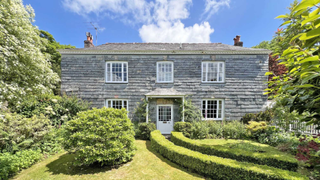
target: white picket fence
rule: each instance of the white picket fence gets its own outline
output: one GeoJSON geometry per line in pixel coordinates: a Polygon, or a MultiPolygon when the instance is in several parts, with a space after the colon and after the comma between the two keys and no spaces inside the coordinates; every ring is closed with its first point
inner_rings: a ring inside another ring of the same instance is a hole
{"type": "Polygon", "coordinates": [[[296,121],[294,122],[293,123],[289,125],[289,131],[292,132],[299,132],[303,134],[316,135],[320,134],[320,130],[315,128],[319,127],[316,125],[306,125],[306,123],[304,122],[300,122],[296,121]]]}

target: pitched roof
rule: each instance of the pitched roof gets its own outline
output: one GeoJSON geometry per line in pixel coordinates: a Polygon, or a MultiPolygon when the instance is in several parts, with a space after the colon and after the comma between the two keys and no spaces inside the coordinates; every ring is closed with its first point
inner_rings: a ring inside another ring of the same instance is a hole
{"type": "Polygon", "coordinates": [[[62,54],[269,54],[271,51],[264,49],[259,49],[242,47],[224,44],[218,43],[108,43],[97,46],[86,48],[66,49],[58,50],[62,54]]]}
{"type": "Polygon", "coordinates": [[[187,94],[180,92],[179,92],[172,88],[158,88],[144,95],[149,96],[183,96],[187,94]]]}

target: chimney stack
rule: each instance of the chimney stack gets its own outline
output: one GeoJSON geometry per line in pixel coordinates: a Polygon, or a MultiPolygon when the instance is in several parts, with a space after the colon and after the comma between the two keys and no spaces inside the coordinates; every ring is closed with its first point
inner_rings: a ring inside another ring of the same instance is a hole
{"type": "Polygon", "coordinates": [[[232,39],[234,40],[234,46],[239,46],[243,47],[243,43],[244,42],[240,41],[240,37],[241,36],[237,35],[236,38],[232,39]]]}
{"type": "Polygon", "coordinates": [[[93,39],[91,33],[90,32],[86,32],[87,40],[84,41],[84,48],[94,47],[93,43],[93,39]]]}

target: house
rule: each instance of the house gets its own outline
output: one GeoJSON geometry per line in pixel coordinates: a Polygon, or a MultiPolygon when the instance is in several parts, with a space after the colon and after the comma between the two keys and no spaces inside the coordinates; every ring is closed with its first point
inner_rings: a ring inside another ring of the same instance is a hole
{"type": "Polygon", "coordinates": [[[264,75],[268,70],[268,50],[242,47],[239,35],[234,40],[234,45],[229,45],[218,43],[108,43],[93,47],[92,38],[89,33],[84,48],[59,50],[62,55],[61,69],[62,73],[62,79],[61,92],[75,93],[81,98],[91,102],[93,107],[102,107],[125,108],[129,111],[128,117],[136,121],[150,121],[156,123],[157,127],[163,134],[172,132],[174,121],[184,121],[184,116],[179,106],[189,97],[195,105],[201,109],[204,120],[237,120],[247,113],[253,113],[261,111],[267,101],[267,95],[263,95],[267,85],[268,77],[264,75]],[[138,119],[133,113],[138,104],[143,98],[148,100],[147,110],[148,116],[144,119],[138,119]]]}

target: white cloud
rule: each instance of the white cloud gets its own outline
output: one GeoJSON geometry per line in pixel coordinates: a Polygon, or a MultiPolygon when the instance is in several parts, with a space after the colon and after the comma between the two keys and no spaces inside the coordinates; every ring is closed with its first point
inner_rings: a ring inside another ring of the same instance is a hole
{"type": "MultiPolygon", "coordinates": [[[[103,15],[113,19],[117,19],[127,24],[135,24],[141,26],[139,30],[139,34],[143,42],[210,42],[210,34],[214,31],[208,22],[203,22],[200,24],[195,24],[192,26],[185,27],[181,20],[188,18],[190,14],[189,10],[192,5],[192,0],[117,0],[62,0],[63,4],[65,8],[82,16],[86,17],[92,14],[99,16],[103,15]]],[[[215,6],[211,6],[210,0],[206,0],[206,5],[205,14],[209,14],[215,6]],[[209,9],[207,10],[208,5],[209,9]]]]}
{"type": "Polygon", "coordinates": [[[221,8],[225,6],[226,7],[230,7],[230,0],[206,0],[205,7],[205,9],[202,15],[203,16],[201,17],[206,16],[205,20],[207,20],[214,14],[218,12],[221,8]]]}
{"type": "Polygon", "coordinates": [[[173,23],[166,21],[161,21],[156,24],[143,25],[139,30],[140,37],[141,37],[144,42],[183,42],[181,43],[187,42],[200,43],[198,42],[205,43],[209,43],[210,41],[210,35],[215,30],[211,29],[209,22],[205,22],[199,25],[200,24],[193,24],[195,25],[189,27],[185,27],[183,23],[179,21],[173,23]]]}

